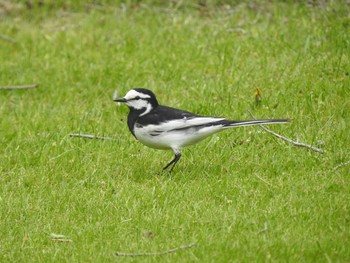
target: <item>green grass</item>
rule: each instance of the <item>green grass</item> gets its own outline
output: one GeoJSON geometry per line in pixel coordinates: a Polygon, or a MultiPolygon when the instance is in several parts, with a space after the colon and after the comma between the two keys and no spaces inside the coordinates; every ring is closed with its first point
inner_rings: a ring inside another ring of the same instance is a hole
{"type": "Polygon", "coordinates": [[[157,257],[142,257],[138,259],[147,262],[319,262],[350,262],[350,165],[336,166],[349,161],[350,85],[350,34],[349,5],[343,2],[312,6],[292,3],[270,2],[259,4],[210,5],[208,9],[194,4],[154,5],[114,5],[107,1],[101,5],[83,6],[74,2],[70,5],[44,5],[28,9],[20,2],[11,5],[0,19],[0,34],[16,39],[14,43],[0,37],[0,86],[40,83],[38,89],[22,91],[0,91],[0,262],[99,262],[132,261],[136,259],[115,257],[115,252],[148,252],[161,251],[195,242],[196,247],[157,257]],[[115,105],[111,100],[115,89],[122,95],[133,87],[146,87],[157,93],[160,103],[207,115],[222,116],[235,119],[250,119],[249,110],[258,118],[292,118],[291,124],[270,126],[276,132],[308,144],[323,148],[326,152],[321,154],[292,146],[254,127],[234,129],[214,136],[199,144],[183,150],[183,156],[171,176],[157,174],[173,156],[172,152],[157,151],[143,146],[132,137],[126,126],[127,108],[115,105]],[[81,133],[114,137],[116,142],[70,138],[68,133],[81,133]],[[55,242],[49,238],[52,233],[64,235],[73,242],[55,242]],[[255,105],[254,93],[257,87],[262,91],[262,103],[255,105]]]}

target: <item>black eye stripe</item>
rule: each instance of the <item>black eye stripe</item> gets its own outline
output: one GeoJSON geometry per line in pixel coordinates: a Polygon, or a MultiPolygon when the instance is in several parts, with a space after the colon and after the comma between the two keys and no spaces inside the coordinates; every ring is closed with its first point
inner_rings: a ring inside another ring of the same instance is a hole
{"type": "Polygon", "coordinates": [[[138,96],[132,99],[130,100],[148,100],[146,98],[142,98],[138,96]]]}
{"type": "Polygon", "coordinates": [[[139,97],[134,97],[136,98],[131,98],[126,101],[132,101],[142,99],[139,97]]]}
{"type": "Polygon", "coordinates": [[[128,101],[141,100],[150,100],[147,98],[143,98],[138,96],[133,98],[128,99],[128,101]]]}

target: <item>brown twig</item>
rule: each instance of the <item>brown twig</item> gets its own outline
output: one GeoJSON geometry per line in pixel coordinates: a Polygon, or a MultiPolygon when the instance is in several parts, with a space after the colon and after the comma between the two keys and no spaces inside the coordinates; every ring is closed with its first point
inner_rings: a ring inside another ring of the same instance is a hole
{"type": "Polygon", "coordinates": [[[38,84],[30,84],[28,85],[12,86],[0,86],[0,90],[19,90],[30,89],[37,88],[38,86],[38,84]]]}
{"type": "MultiPolygon", "coordinates": [[[[270,130],[264,126],[260,124],[259,123],[259,127],[266,131],[267,132],[285,141],[290,143],[295,146],[300,147],[304,147],[309,149],[320,153],[324,153],[324,151],[323,150],[303,143],[298,142],[298,137],[296,141],[294,141],[290,139],[280,135],[270,130]]],[[[253,114],[249,111],[250,114],[255,121],[256,119],[253,114]]]]}
{"type": "Polygon", "coordinates": [[[116,252],[115,255],[118,256],[138,257],[141,256],[157,256],[166,254],[173,253],[179,250],[191,248],[195,246],[197,244],[193,243],[188,245],[183,245],[175,248],[163,251],[155,252],[146,252],[134,253],[130,253],[116,252]]]}
{"type": "Polygon", "coordinates": [[[98,136],[86,134],[69,134],[70,137],[78,137],[90,139],[94,139],[107,140],[113,140],[113,138],[109,137],[98,136]]]}

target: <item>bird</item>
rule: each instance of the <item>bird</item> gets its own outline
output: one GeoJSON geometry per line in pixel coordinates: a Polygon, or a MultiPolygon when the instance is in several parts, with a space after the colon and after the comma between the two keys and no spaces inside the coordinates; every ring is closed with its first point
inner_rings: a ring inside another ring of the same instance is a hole
{"type": "Polygon", "coordinates": [[[127,121],[128,127],[133,136],[139,141],[145,145],[152,148],[164,150],[173,150],[175,157],[161,170],[164,171],[168,169],[170,174],[181,157],[181,148],[198,143],[209,136],[226,129],[236,127],[267,124],[280,124],[289,122],[289,119],[236,120],[232,120],[221,117],[215,117],[198,115],[181,109],[160,105],[155,95],[151,90],[144,88],[136,88],[128,91],[124,97],[120,98],[114,98],[114,102],[124,103],[128,106],[129,110],[127,121]]]}

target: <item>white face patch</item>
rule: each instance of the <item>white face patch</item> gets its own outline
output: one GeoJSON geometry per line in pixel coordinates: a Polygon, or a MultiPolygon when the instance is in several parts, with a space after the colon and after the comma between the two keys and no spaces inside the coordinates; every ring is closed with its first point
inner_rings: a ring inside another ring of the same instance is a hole
{"type": "Polygon", "coordinates": [[[135,90],[131,90],[123,97],[127,100],[130,100],[138,97],[141,98],[150,98],[150,95],[138,92],[135,90]]]}
{"type": "Polygon", "coordinates": [[[146,109],[145,111],[141,116],[146,114],[153,109],[150,103],[146,100],[144,99],[150,98],[150,95],[138,92],[135,90],[130,90],[125,96],[124,98],[126,99],[126,103],[129,107],[137,110],[146,109]]]}
{"type": "Polygon", "coordinates": [[[149,104],[151,106],[149,102],[145,100],[141,99],[136,99],[134,100],[128,100],[126,103],[129,107],[134,109],[139,110],[145,108],[147,108],[149,104]]]}

